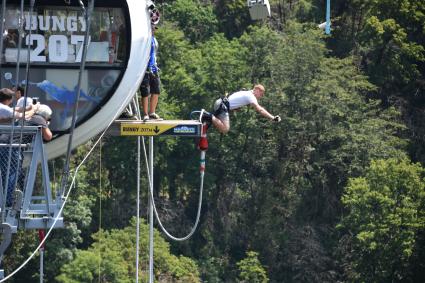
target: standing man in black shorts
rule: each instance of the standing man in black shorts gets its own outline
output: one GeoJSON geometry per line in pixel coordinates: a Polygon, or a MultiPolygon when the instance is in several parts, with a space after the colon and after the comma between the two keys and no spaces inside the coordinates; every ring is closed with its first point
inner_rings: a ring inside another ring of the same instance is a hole
{"type": "Polygon", "coordinates": [[[159,115],[155,113],[158,102],[160,91],[160,84],[159,69],[157,65],[156,58],[158,47],[158,43],[154,36],[154,32],[157,27],[155,26],[159,21],[159,13],[156,9],[156,14],[151,15],[151,19],[152,27],[151,25],[152,32],[151,45],[150,56],[147,69],[141,84],[140,89],[142,100],[143,116],[144,114],[143,120],[147,121],[151,119],[162,120],[159,115]]]}

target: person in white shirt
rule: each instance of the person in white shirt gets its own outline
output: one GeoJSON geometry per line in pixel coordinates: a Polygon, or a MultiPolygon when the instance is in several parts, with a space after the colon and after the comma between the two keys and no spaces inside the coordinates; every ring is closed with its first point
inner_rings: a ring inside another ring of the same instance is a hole
{"type": "Polygon", "coordinates": [[[201,119],[203,123],[204,122],[210,123],[220,132],[224,134],[230,130],[229,110],[236,110],[244,106],[249,105],[253,107],[258,113],[274,122],[280,122],[281,120],[280,115],[273,115],[268,112],[265,108],[258,103],[258,99],[262,98],[265,93],[265,89],[263,85],[257,83],[252,90],[243,91],[239,91],[232,94],[227,98],[220,98],[215,101],[214,106],[214,113],[211,113],[204,111],[201,119]]]}
{"type": "Polygon", "coordinates": [[[13,100],[13,96],[14,92],[11,90],[6,88],[2,88],[1,90],[0,88],[0,121],[1,123],[5,123],[10,122],[13,118],[18,119],[28,119],[34,114],[34,110],[32,105],[25,110],[25,115],[24,113],[24,109],[21,107],[15,107],[15,113],[13,113],[13,108],[9,106],[11,104],[13,100]]]}
{"type": "MultiPolygon", "coordinates": [[[[18,167],[21,156],[21,150],[18,148],[0,147],[0,157],[2,162],[0,162],[0,175],[3,186],[5,186],[7,179],[7,189],[6,206],[9,207],[13,204],[14,198],[15,183],[17,183],[21,169],[18,167]],[[10,162],[4,162],[9,159],[10,157],[10,162]]],[[[32,105],[26,110],[21,107],[15,107],[15,112],[10,106],[13,101],[14,92],[11,90],[3,87],[0,91],[0,124],[10,124],[15,119],[28,119],[32,117],[34,113],[34,108],[32,105]]],[[[10,142],[10,135],[6,134],[2,134],[0,139],[2,143],[6,143],[10,142]]]]}
{"type": "Polygon", "coordinates": [[[29,97],[26,98],[26,102],[24,98],[25,93],[25,89],[23,86],[19,86],[16,88],[11,89],[15,91],[15,95],[17,102],[16,101],[16,106],[22,108],[25,106],[27,110],[31,108],[34,103],[33,102],[33,98],[29,97]]]}

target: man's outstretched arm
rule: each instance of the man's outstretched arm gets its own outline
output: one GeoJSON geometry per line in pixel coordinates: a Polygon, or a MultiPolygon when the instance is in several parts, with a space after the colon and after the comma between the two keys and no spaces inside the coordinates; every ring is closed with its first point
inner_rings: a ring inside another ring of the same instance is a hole
{"type": "Polygon", "coordinates": [[[256,111],[264,117],[277,122],[280,122],[281,119],[280,119],[279,115],[277,115],[275,116],[270,113],[263,107],[257,103],[252,103],[251,105],[253,106],[256,111]]]}

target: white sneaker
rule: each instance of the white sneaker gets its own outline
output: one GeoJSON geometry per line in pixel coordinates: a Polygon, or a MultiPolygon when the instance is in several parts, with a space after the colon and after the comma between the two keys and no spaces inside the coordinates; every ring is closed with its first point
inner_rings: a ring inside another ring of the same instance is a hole
{"type": "Polygon", "coordinates": [[[150,117],[149,119],[149,115],[145,115],[143,118],[143,121],[149,121],[150,117]]]}
{"type": "Polygon", "coordinates": [[[155,113],[151,113],[150,115],[149,113],[149,118],[155,120],[163,120],[159,115],[155,113]]]}

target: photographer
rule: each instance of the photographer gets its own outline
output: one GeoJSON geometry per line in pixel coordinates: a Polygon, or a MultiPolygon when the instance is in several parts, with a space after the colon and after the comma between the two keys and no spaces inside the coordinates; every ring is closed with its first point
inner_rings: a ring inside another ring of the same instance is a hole
{"type": "Polygon", "coordinates": [[[25,124],[31,126],[41,126],[42,128],[42,136],[44,141],[49,141],[52,139],[53,135],[51,131],[48,126],[49,126],[50,121],[52,113],[52,112],[51,108],[47,105],[43,104],[40,104],[37,109],[35,113],[25,124]]]}

